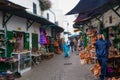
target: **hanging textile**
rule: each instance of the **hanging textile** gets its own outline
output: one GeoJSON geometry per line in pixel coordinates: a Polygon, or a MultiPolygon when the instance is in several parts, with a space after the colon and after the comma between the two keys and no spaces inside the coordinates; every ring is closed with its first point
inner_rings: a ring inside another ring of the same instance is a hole
{"type": "Polygon", "coordinates": [[[46,36],[46,45],[49,45],[50,43],[49,38],[50,37],[46,36]]]}
{"type": "Polygon", "coordinates": [[[46,33],[44,29],[42,28],[40,28],[40,44],[43,45],[47,43],[46,38],[46,33]]]}

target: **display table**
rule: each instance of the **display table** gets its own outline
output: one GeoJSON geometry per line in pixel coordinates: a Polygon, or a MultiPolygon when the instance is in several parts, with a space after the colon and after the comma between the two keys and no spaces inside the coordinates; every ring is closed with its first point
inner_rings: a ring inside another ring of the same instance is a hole
{"type": "Polygon", "coordinates": [[[37,65],[37,62],[40,62],[41,58],[41,54],[31,54],[32,59],[31,60],[33,61],[30,61],[34,64],[32,65],[37,65]]]}
{"type": "Polygon", "coordinates": [[[109,66],[112,68],[112,73],[111,71],[110,76],[116,77],[114,76],[120,77],[120,55],[116,55],[118,56],[113,56],[109,57],[108,61],[108,65],[112,64],[111,65],[113,66],[109,66]]]}
{"type": "Polygon", "coordinates": [[[18,73],[19,71],[22,75],[24,72],[30,71],[28,70],[31,70],[31,55],[30,57],[31,52],[29,51],[25,51],[23,52],[18,52],[20,53],[14,52],[12,53],[13,57],[14,57],[18,59],[18,73]]]}

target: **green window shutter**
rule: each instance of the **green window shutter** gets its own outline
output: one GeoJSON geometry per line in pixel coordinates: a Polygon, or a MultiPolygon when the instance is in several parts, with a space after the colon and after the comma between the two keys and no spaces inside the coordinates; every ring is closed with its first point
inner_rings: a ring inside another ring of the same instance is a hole
{"type": "Polygon", "coordinates": [[[24,36],[24,49],[25,49],[29,50],[30,46],[29,47],[30,40],[29,33],[25,33],[24,36]]]}
{"type": "Polygon", "coordinates": [[[38,49],[38,34],[32,33],[32,48],[34,48],[38,49]]]}
{"type": "Polygon", "coordinates": [[[14,37],[14,36],[12,31],[7,31],[7,57],[11,57],[11,53],[13,52],[13,46],[14,48],[13,44],[12,44],[8,41],[14,37]]]}

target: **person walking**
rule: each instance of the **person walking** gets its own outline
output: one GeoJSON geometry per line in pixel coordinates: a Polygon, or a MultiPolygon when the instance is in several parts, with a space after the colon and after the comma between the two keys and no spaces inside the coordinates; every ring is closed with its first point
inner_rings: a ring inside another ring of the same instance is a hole
{"type": "Polygon", "coordinates": [[[101,32],[101,34],[98,34],[98,39],[95,44],[96,50],[96,55],[98,62],[101,67],[101,71],[100,80],[105,80],[105,76],[108,74],[106,74],[107,70],[107,66],[108,54],[108,50],[111,45],[110,41],[107,39],[106,40],[104,36],[101,32]]]}
{"type": "Polygon", "coordinates": [[[74,50],[74,43],[72,39],[70,41],[70,47],[72,54],[74,50]]]}
{"type": "Polygon", "coordinates": [[[78,44],[78,49],[79,53],[78,54],[83,50],[83,40],[80,38],[79,37],[78,44]]]}
{"type": "Polygon", "coordinates": [[[64,38],[62,41],[63,47],[64,57],[70,57],[69,51],[69,47],[67,43],[66,44],[64,38]]]}
{"type": "Polygon", "coordinates": [[[68,36],[68,39],[67,44],[70,49],[70,38],[68,36]]]}
{"type": "Polygon", "coordinates": [[[77,51],[77,44],[78,42],[76,38],[73,39],[74,45],[74,51],[77,51]]]}
{"type": "Polygon", "coordinates": [[[59,43],[57,39],[55,39],[54,42],[54,52],[57,54],[61,54],[61,51],[59,47],[59,43]]]}

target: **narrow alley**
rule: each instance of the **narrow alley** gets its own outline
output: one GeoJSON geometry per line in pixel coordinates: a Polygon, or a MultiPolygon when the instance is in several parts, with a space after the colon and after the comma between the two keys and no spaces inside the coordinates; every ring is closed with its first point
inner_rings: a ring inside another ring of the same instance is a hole
{"type": "Polygon", "coordinates": [[[34,67],[33,68],[32,70],[26,73],[24,73],[24,75],[19,79],[16,80],[95,80],[95,77],[91,74],[90,70],[90,66],[92,65],[82,65],[80,64],[80,60],[79,56],[75,54],[71,54],[71,57],[69,58],[64,58],[63,55],[55,55],[53,59],[45,61],[42,61],[38,66],[34,67]]]}

